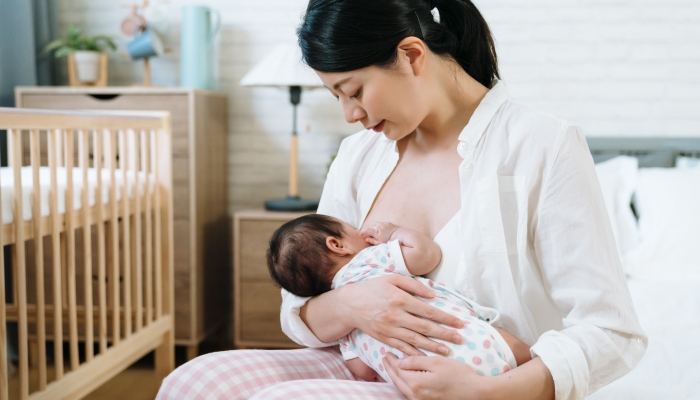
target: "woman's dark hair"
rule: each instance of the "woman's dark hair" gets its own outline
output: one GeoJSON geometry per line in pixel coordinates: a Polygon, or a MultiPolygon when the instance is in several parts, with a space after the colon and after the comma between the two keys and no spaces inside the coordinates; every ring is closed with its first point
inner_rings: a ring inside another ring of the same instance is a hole
{"type": "Polygon", "coordinates": [[[347,72],[370,66],[389,67],[396,62],[398,44],[407,37],[412,36],[422,39],[433,53],[446,57],[450,56],[473,78],[488,88],[493,78],[500,78],[494,41],[487,23],[478,10],[470,0],[310,0],[302,23],[296,32],[304,61],[313,69],[323,72],[347,72]],[[431,12],[435,6],[439,12],[440,22],[435,21],[431,12]]]}
{"type": "Polygon", "coordinates": [[[332,278],[329,274],[334,265],[325,241],[329,236],[341,238],[345,235],[342,224],[337,220],[327,216],[316,214],[311,214],[289,221],[276,230],[270,239],[267,257],[269,272],[274,281],[282,288],[297,296],[310,297],[330,291],[332,278]]]}

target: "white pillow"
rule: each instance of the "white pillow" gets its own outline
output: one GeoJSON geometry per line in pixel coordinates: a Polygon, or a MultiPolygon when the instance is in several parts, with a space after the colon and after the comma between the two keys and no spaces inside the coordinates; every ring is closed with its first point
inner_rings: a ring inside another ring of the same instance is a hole
{"type": "Polygon", "coordinates": [[[676,159],[676,168],[683,169],[685,169],[700,168],[700,158],[696,158],[679,156],[676,159]]]}
{"type": "Polygon", "coordinates": [[[639,241],[636,219],[630,205],[637,183],[638,160],[634,157],[620,156],[607,161],[599,163],[595,166],[617,244],[618,251],[624,264],[624,256],[636,248],[639,241]]]}
{"type": "Polygon", "coordinates": [[[632,276],[644,279],[670,278],[677,279],[700,278],[700,213],[700,169],[654,168],[648,168],[639,170],[637,190],[634,201],[639,217],[640,246],[627,257],[626,272],[632,276]]]}

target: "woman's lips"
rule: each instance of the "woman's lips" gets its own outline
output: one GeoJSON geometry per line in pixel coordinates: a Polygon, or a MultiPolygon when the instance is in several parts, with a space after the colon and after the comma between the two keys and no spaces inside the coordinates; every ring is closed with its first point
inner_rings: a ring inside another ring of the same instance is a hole
{"type": "Polygon", "coordinates": [[[382,121],[371,129],[375,131],[376,132],[381,132],[384,126],[386,120],[382,120],[382,121]]]}

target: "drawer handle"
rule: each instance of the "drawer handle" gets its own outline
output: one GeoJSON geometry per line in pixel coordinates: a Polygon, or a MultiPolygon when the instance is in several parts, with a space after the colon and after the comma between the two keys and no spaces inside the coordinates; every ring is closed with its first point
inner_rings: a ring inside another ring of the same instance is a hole
{"type": "Polygon", "coordinates": [[[98,100],[103,101],[112,100],[120,96],[120,94],[87,94],[91,97],[98,100]]]}

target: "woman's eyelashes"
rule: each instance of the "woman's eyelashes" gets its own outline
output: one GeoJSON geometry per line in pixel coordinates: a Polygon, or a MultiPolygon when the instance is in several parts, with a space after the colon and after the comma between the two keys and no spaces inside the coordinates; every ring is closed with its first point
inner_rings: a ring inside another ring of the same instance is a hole
{"type": "MultiPolygon", "coordinates": [[[[358,89],[356,93],[349,98],[355,99],[358,99],[360,97],[362,90],[360,89],[358,89]]],[[[335,100],[339,101],[340,97],[335,95],[332,95],[337,99],[335,100]]]]}

